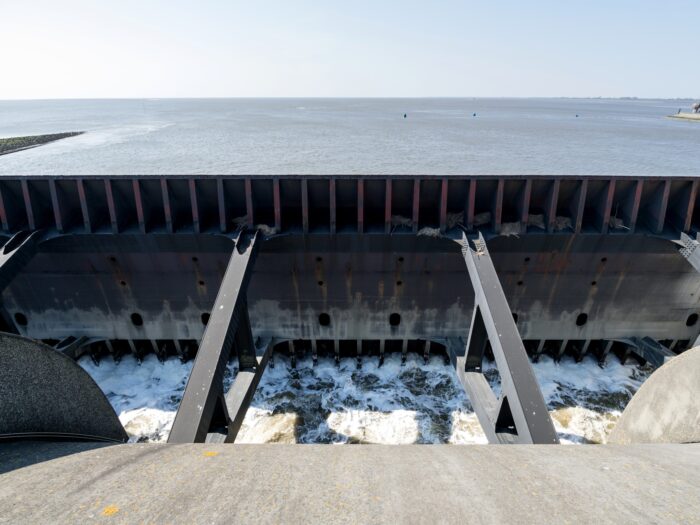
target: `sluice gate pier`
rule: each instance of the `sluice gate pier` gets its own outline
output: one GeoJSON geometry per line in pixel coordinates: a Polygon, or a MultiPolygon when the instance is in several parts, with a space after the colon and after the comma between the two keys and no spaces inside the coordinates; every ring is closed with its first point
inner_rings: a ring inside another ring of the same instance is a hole
{"type": "MultiPolygon", "coordinates": [[[[214,456],[227,449],[217,443],[233,443],[261,376],[278,351],[287,354],[293,367],[297,355],[383,360],[387,352],[443,355],[455,368],[490,443],[553,444],[559,442],[529,361],[547,353],[553,357],[594,355],[603,366],[608,359],[635,359],[659,367],[694,344],[700,332],[699,178],[677,177],[539,176],[113,176],[3,177],[0,181],[0,223],[4,245],[0,254],[1,330],[15,335],[2,336],[4,377],[21,377],[11,367],[27,367],[28,346],[42,363],[51,352],[62,354],[51,366],[37,365],[35,380],[61,392],[56,370],[78,368],[72,361],[86,354],[93,357],[156,354],[162,359],[176,357],[195,360],[169,439],[171,443],[209,442],[214,456]],[[485,357],[496,361],[503,389],[497,398],[481,372],[485,357]],[[239,371],[229,391],[223,391],[223,374],[228,360],[237,358],[239,371]]],[[[104,432],[73,417],[46,420],[39,395],[11,401],[19,415],[31,407],[34,418],[11,417],[0,430],[5,437],[121,441],[126,437],[114,414],[105,414],[104,432]]],[[[90,391],[91,407],[104,406],[88,377],[65,373],[90,391]]],[[[486,461],[453,449],[435,463],[486,461]]],[[[620,449],[627,462],[649,464],[645,449],[620,449]]],[[[667,446],[668,459],[688,450],[688,461],[698,463],[697,447],[667,446]]],[[[120,445],[104,453],[118,463],[134,450],[120,445]]],[[[0,387],[0,408],[8,405],[13,386],[0,387]]],[[[324,454],[309,448],[308,461],[316,465],[324,454]]],[[[360,456],[375,462],[381,447],[360,456]]],[[[38,455],[54,455],[48,444],[36,449],[38,455]]],[[[570,467],[588,460],[578,452],[570,467]]],[[[21,445],[13,445],[8,454],[25,453],[21,445]]],[[[590,460],[605,469],[606,458],[590,460]]],[[[197,468],[180,459],[178,468],[197,468]]],[[[278,456],[262,447],[265,458],[278,456]]]]}

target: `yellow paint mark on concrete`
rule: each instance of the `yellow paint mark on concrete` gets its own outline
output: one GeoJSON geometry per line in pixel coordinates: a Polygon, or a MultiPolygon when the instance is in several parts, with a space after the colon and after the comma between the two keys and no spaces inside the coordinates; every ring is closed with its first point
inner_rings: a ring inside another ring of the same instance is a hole
{"type": "Polygon", "coordinates": [[[119,512],[119,508],[117,506],[113,505],[109,505],[103,509],[102,514],[104,516],[112,516],[118,513],[119,512]]]}
{"type": "Polygon", "coordinates": [[[213,457],[218,455],[219,453],[215,451],[206,451],[202,454],[206,457],[213,457]]]}

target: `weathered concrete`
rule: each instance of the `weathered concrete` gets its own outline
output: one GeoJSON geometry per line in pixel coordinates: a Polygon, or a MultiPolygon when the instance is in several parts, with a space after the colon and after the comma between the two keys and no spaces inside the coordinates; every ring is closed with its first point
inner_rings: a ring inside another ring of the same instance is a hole
{"type": "Polygon", "coordinates": [[[700,445],[648,445],[569,447],[529,446],[494,447],[438,445],[434,446],[216,445],[119,445],[101,448],[86,444],[26,444],[0,445],[0,494],[0,523],[83,523],[87,522],[132,523],[505,523],[700,523],[700,445]]]}
{"type": "Polygon", "coordinates": [[[71,359],[46,345],[18,336],[0,333],[0,436],[60,436],[71,439],[102,439],[126,442],[127,436],[110,404],[102,392],[89,375],[71,359]]]}
{"type": "Polygon", "coordinates": [[[657,370],[646,380],[627,406],[611,435],[608,441],[617,444],[640,443],[691,443],[700,442],[700,347],[696,347],[671,360],[657,370]]]}

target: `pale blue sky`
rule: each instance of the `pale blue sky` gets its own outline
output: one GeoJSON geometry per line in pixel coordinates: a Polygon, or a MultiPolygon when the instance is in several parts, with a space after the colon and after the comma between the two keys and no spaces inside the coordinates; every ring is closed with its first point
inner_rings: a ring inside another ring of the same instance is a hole
{"type": "Polygon", "coordinates": [[[31,0],[24,2],[0,0],[0,99],[34,98],[307,96],[358,97],[425,96],[580,96],[700,97],[700,0],[631,1],[383,1],[354,0],[334,1],[288,0],[233,1],[217,0],[31,0]]]}

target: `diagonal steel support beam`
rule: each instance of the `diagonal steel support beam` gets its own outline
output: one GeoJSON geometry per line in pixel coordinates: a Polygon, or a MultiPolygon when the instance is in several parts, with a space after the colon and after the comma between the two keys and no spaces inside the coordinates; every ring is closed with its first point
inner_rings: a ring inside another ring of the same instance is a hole
{"type": "MultiPolygon", "coordinates": [[[[232,421],[242,420],[242,416],[237,412],[230,414],[223,389],[223,376],[232,349],[235,345],[238,351],[240,371],[255,371],[254,375],[261,374],[265,366],[267,349],[260,355],[254,344],[247,310],[246,293],[260,241],[257,234],[251,238],[241,234],[237,239],[208,323],[168,440],[171,443],[187,443],[224,440],[229,433],[232,421]]],[[[244,399],[236,409],[244,414],[247,406],[244,399]]],[[[258,382],[250,381],[251,385],[258,382]]]]}
{"type": "Polygon", "coordinates": [[[555,444],[559,442],[539,387],[483,237],[480,233],[479,238],[474,240],[472,246],[463,234],[462,249],[475,294],[475,306],[467,345],[460,339],[448,340],[448,348],[453,364],[457,367],[458,376],[469,396],[482,427],[490,443],[546,443],[555,444]],[[497,399],[482,372],[482,361],[488,343],[491,347],[501,378],[501,397],[497,399]]]}

